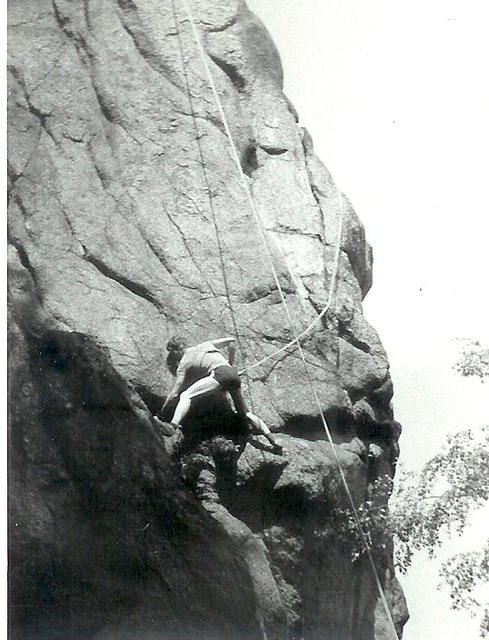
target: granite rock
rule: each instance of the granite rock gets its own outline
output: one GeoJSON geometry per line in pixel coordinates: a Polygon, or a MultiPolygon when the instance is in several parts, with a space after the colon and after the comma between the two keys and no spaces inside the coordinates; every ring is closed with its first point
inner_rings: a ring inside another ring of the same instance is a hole
{"type": "MultiPolygon", "coordinates": [[[[10,371],[10,580],[12,638],[237,638],[314,638],[320,632],[341,640],[381,639],[382,614],[369,570],[337,541],[331,515],[344,504],[337,461],[343,463],[354,501],[360,505],[376,475],[394,473],[400,428],[393,418],[388,360],[377,334],[362,315],[362,301],[372,283],[372,254],[361,222],[314,151],[311,139],[282,90],[283,72],[277,50],[264,26],[242,1],[194,0],[192,11],[235,146],[238,168],[182,3],[122,0],[10,0],[9,5],[8,124],[10,371]],[[250,403],[284,442],[284,456],[273,455],[259,437],[248,437],[225,401],[199,403],[178,439],[165,439],[150,420],[174,382],[165,363],[167,339],[179,332],[195,342],[228,334],[237,335],[239,366],[245,369],[274,352],[311,324],[328,300],[332,280],[335,286],[330,310],[303,340],[304,361],[294,347],[245,372],[243,387],[250,403]],[[318,403],[330,426],[336,457],[326,437],[318,403]],[[341,237],[337,273],[334,267],[337,237],[341,237]],[[252,196],[257,217],[250,207],[244,183],[252,196]],[[289,318],[284,312],[277,280],[286,302],[289,318]]],[[[399,630],[405,618],[405,605],[392,572],[391,556],[379,554],[380,580],[395,597],[399,630]]]]}

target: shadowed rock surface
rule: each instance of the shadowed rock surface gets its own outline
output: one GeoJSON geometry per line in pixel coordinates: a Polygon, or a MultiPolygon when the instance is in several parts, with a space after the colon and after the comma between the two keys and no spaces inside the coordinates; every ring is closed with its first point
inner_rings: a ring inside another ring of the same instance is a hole
{"type": "MultiPolygon", "coordinates": [[[[366,559],[353,560],[350,545],[335,529],[335,512],[346,505],[335,456],[325,438],[311,383],[327,416],[354,500],[360,505],[371,493],[376,477],[394,473],[400,427],[393,419],[388,361],[377,334],[362,315],[362,300],[371,285],[371,252],[360,221],[313,150],[312,140],[283,92],[280,58],[265,28],[242,1],[195,0],[191,6],[257,210],[262,218],[271,254],[295,327],[289,325],[182,3],[157,0],[9,1],[9,225],[10,433],[10,621],[12,638],[181,639],[279,639],[384,640],[392,637],[366,559]],[[260,437],[249,437],[224,400],[198,403],[181,437],[164,438],[149,419],[166,397],[173,382],[165,363],[167,338],[180,332],[192,342],[239,332],[239,365],[245,368],[284,345],[312,321],[328,300],[340,211],[344,213],[337,284],[331,309],[303,344],[310,380],[294,348],[250,371],[243,386],[256,411],[278,434],[285,455],[275,456],[260,437]]],[[[388,546],[375,554],[378,570],[400,631],[407,615],[388,546]]]]}

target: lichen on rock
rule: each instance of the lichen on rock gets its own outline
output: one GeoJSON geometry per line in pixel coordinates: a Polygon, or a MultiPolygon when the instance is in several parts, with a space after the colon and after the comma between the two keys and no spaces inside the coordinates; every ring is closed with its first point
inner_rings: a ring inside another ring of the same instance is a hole
{"type": "MultiPolygon", "coordinates": [[[[93,0],[76,3],[66,0],[10,1],[8,88],[10,415],[9,431],[10,621],[12,638],[170,638],[174,639],[315,638],[319,635],[344,640],[388,639],[389,633],[368,563],[363,558],[353,563],[348,545],[337,536],[333,515],[344,499],[336,458],[327,439],[311,386],[330,425],[334,446],[356,503],[361,505],[379,474],[393,475],[398,452],[399,427],[393,418],[388,361],[379,338],[362,314],[362,301],[372,282],[372,255],[360,220],[314,152],[311,138],[282,90],[283,72],[278,53],[265,27],[243,2],[193,1],[195,19],[253,201],[262,220],[270,254],[294,327],[289,325],[274,278],[182,2],[93,0]],[[302,342],[308,371],[294,348],[248,371],[243,387],[256,410],[276,433],[285,450],[282,457],[271,452],[261,437],[247,434],[224,400],[197,403],[181,437],[165,438],[150,420],[173,384],[165,362],[167,340],[178,331],[194,342],[238,332],[240,366],[246,368],[280,348],[312,322],[328,300],[332,278],[336,278],[332,308],[302,342]],[[343,220],[337,275],[333,269],[340,212],[343,220]]],[[[376,562],[399,632],[406,617],[405,604],[393,573],[391,553],[378,551],[376,562]]]]}

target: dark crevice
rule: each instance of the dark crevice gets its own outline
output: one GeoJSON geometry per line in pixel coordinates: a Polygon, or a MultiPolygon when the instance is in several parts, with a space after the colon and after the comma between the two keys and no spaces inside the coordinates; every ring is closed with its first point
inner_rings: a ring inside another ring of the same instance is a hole
{"type": "Polygon", "coordinates": [[[145,242],[152,253],[157,259],[167,272],[170,277],[174,280],[177,286],[188,289],[200,292],[201,293],[208,293],[199,287],[189,285],[179,280],[175,274],[166,257],[161,251],[156,248],[153,244],[146,236],[141,230],[138,225],[139,233],[145,242]]]}
{"type": "Polygon", "coordinates": [[[92,81],[94,92],[102,114],[107,122],[118,126],[124,131],[126,135],[138,145],[141,146],[141,141],[137,139],[134,135],[132,135],[122,123],[120,116],[116,112],[115,110],[110,108],[105,102],[99,90],[96,86],[94,82],[92,81]]]}
{"type": "Polygon", "coordinates": [[[383,385],[383,381],[379,383],[379,380],[372,379],[364,384],[361,388],[355,387],[346,387],[345,389],[353,405],[355,405],[358,401],[362,400],[366,400],[370,405],[372,396],[377,390],[381,391],[383,385]]]}
{"type": "MultiPolygon", "coordinates": [[[[243,297],[243,302],[247,304],[276,295],[278,299],[277,299],[276,303],[281,303],[281,298],[280,293],[275,283],[273,285],[265,284],[256,286],[243,297]]],[[[292,294],[296,293],[296,288],[290,280],[285,281],[287,282],[281,282],[281,288],[284,294],[292,294]]],[[[270,302],[270,304],[275,304],[275,302],[270,302]]]]}
{"type": "Polygon", "coordinates": [[[217,295],[213,288],[211,283],[206,276],[200,265],[198,261],[194,256],[189,245],[189,243],[183,231],[173,217],[173,216],[166,212],[168,218],[171,223],[177,230],[181,238],[183,244],[190,258],[196,269],[201,275],[203,280],[207,285],[211,293],[216,297],[217,295]]]}
{"type": "MultiPolygon", "coordinates": [[[[323,415],[334,442],[338,444],[347,442],[355,437],[365,440],[370,439],[376,439],[380,442],[388,443],[392,440],[393,426],[392,420],[377,421],[365,416],[356,419],[349,408],[341,407],[333,407],[328,408],[323,415]]],[[[320,415],[313,416],[309,415],[286,417],[279,432],[307,440],[314,441],[327,439],[322,419],[320,415]]],[[[365,463],[364,457],[360,456],[365,463]]]]}
{"type": "Polygon", "coordinates": [[[97,88],[93,71],[93,62],[96,57],[86,39],[80,34],[74,32],[66,26],[70,21],[67,17],[62,16],[58,10],[53,0],[54,15],[59,26],[68,39],[73,42],[76,50],[83,64],[90,67],[90,75],[94,92],[102,114],[108,123],[117,125],[122,128],[126,135],[139,145],[142,143],[129,132],[123,124],[120,117],[113,108],[111,109],[106,103],[99,89],[97,88]]]}
{"type": "Polygon", "coordinates": [[[110,183],[110,179],[107,176],[98,166],[92,154],[92,159],[94,168],[98,178],[105,192],[106,189],[107,191],[108,184],[106,183],[110,183]]]}
{"type": "Polygon", "coordinates": [[[36,273],[30,261],[26,251],[19,241],[13,239],[9,234],[7,240],[16,250],[22,265],[29,273],[36,288],[36,291],[40,301],[42,302],[42,299],[39,287],[36,273]]]}
{"type": "Polygon", "coordinates": [[[51,114],[43,112],[33,105],[31,101],[24,82],[20,75],[13,65],[8,65],[8,69],[17,82],[21,89],[25,100],[27,104],[27,110],[38,119],[42,128],[49,136],[57,147],[59,147],[59,143],[54,137],[47,125],[47,120],[51,114]]]}
{"type": "Polygon", "coordinates": [[[369,344],[357,338],[353,333],[347,326],[345,322],[339,321],[338,324],[338,335],[354,347],[368,354],[372,353],[371,352],[371,348],[369,344]]]}
{"type": "Polygon", "coordinates": [[[87,144],[87,149],[93,165],[95,172],[104,191],[107,195],[113,199],[116,205],[119,204],[117,200],[113,194],[109,190],[110,186],[113,181],[112,176],[107,172],[100,168],[98,164],[96,154],[92,144],[91,144],[90,139],[87,144]]]}
{"type": "MultiPolygon", "coordinates": [[[[223,122],[220,118],[211,114],[204,114],[188,113],[180,109],[175,108],[173,112],[186,117],[192,117],[194,121],[201,119],[208,122],[215,126],[223,135],[227,135],[223,122]]],[[[203,134],[198,134],[201,138],[203,134]]]]}
{"type": "Polygon", "coordinates": [[[166,398],[165,397],[155,393],[145,386],[143,385],[138,385],[134,388],[146,406],[151,413],[153,415],[157,414],[160,410],[166,398]]]}
{"type": "MultiPolygon", "coordinates": [[[[285,418],[279,432],[285,433],[292,436],[311,441],[326,440],[327,438],[321,416],[319,415],[297,415],[285,418]]],[[[355,432],[354,418],[348,409],[340,407],[331,407],[324,412],[324,417],[332,436],[339,435],[343,437],[353,436],[355,432]]]]}
{"type": "MultiPolygon", "coordinates": [[[[58,25],[63,31],[66,31],[65,26],[69,21],[68,17],[66,16],[62,16],[58,9],[58,8],[55,1],[53,0],[52,3],[55,18],[58,25]]],[[[71,33],[67,32],[69,35],[73,35],[71,33]]]]}
{"type": "Polygon", "coordinates": [[[34,282],[36,279],[35,273],[33,268],[30,262],[27,254],[25,250],[20,243],[17,242],[10,238],[7,240],[14,246],[17,251],[20,260],[23,266],[28,270],[31,275],[34,282]]]}
{"type": "MultiPolygon", "coordinates": [[[[311,296],[311,292],[309,288],[305,286],[306,289],[309,293],[310,294],[307,300],[310,304],[318,316],[323,312],[324,308],[317,304],[311,296]]],[[[326,329],[328,328],[327,318],[325,313],[321,318],[321,322],[322,326],[326,329]]]]}
{"type": "Polygon", "coordinates": [[[13,168],[9,161],[7,161],[7,174],[10,181],[7,193],[8,202],[10,201],[12,192],[15,185],[18,179],[22,176],[22,172],[17,173],[13,168]]]}
{"type": "MultiPolygon", "coordinates": [[[[325,328],[323,329],[328,329],[328,314],[324,312],[325,307],[317,302],[314,298],[314,291],[308,285],[304,278],[300,278],[306,290],[309,295],[307,301],[311,306],[317,315],[320,316],[322,313],[321,320],[321,325],[325,328]]],[[[317,235],[312,237],[318,237],[317,235]]],[[[321,240],[321,238],[318,239],[321,240]]]]}
{"type": "Polygon", "coordinates": [[[320,201],[320,197],[323,195],[320,191],[318,187],[315,183],[309,166],[308,156],[313,153],[312,140],[308,131],[305,129],[303,130],[302,145],[304,153],[305,165],[307,173],[312,194],[322,214],[322,210],[320,201]]]}
{"type": "Polygon", "coordinates": [[[71,236],[76,239],[76,235],[75,230],[70,218],[67,213],[63,206],[62,206],[60,202],[60,206],[61,212],[70,232],[71,236]]]}
{"type": "Polygon", "coordinates": [[[353,405],[354,405],[365,396],[364,390],[363,389],[353,388],[347,388],[345,389],[352,404],[353,405]]]}
{"type": "Polygon", "coordinates": [[[29,218],[29,214],[20,196],[20,195],[17,194],[14,199],[15,204],[18,206],[22,213],[25,219],[29,218]]]}
{"type": "Polygon", "coordinates": [[[120,15],[120,21],[125,30],[132,40],[136,49],[141,56],[154,71],[165,78],[171,85],[181,92],[183,91],[181,86],[175,81],[170,78],[173,70],[159,57],[152,51],[150,42],[139,17],[137,7],[132,0],[116,0],[122,13],[122,18],[120,15]],[[132,19],[132,24],[129,24],[127,18],[132,19]]]}
{"type": "Polygon", "coordinates": [[[90,14],[89,0],[83,0],[84,16],[87,29],[91,29],[92,27],[91,23],[90,14]]]}
{"type": "Polygon", "coordinates": [[[378,421],[370,420],[360,420],[356,426],[356,434],[363,439],[379,439],[380,442],[384,442],[388,444],[393,440],[393,421],[391,420],[378,421]]]}
{"type": "Polygon", "coordinates": [[[38,119],[40,123],[42,128],[48,135],[52,140],[57,147],[59,147],[59,142],[55,138],[51,131],[49,129],[47,124],[47,120],[50,114],[43,113],[35,107],[29,100],[26,93],[26,98],[28,102],[29,111],[38,119]]]}
{"type": "Polygon", "coordinates": [[[242,92],[246,84],[246,80],[239,72],[236,67],[225,61],[221,59],[216,56],[209,54],[210,57],[217,66],[224,72],[238,92],[242,92]]]}
{"type": "Polygon", "coordinates": [[[244,298],[244,303],[251,303],[259,300],[264,299],[271,295],[273,292],[270,286],[264,285],[256,285],[252,290],[248,292],[244,298]]]}
{"type": "Polygon", "coordinates": [[[241,159],[241,167],[244,173],[249,177],[258,169],[259,165],[257,156],[256,145],[253,144],[248,146],[242,154],[241,159]]]}
{"type": "MultiPolygon", "coordinates": [[[[38,127],[37,132],[37,140],[35,144],[33,144],[28,156],[26,160],[24,161],[21,169],[17,170],[13,167],[9,161],[7,161],[7,167],[9,183],[8,190],[8,201],[10,201],[11,193],[18,179],[24,176],[24,174],[33,158],[38,151],[43,129],[40,122],[36,122],[36,126],[38,127]]],[[[18,103],[21,108],[25,109],[26,106],[18,103]]],[[[14,78],[17,83],[19,80],[14,78]]]]}
{"type": "Polygon", "coordinates": [[[106,104],[101,96],[94,83],[92,83],[94,90],[95,95],[97,99],[101,112],[107,122],[112,123],[118,124],[115,116],[106,104]]]}
{"type": "Polygon", "coordinates": [[[83,143],[84,142],[83,138],[79,138],[66,133],[64,133],[62,134],[64,138],[73,142],[77,144],[83,143]]]}
{"type": "MultiPolygon", "coordinates": [[[[321,191],[317,186],[317,185],[310,183],[311,191],[316,202],[321,210],[322,211],[320,202],[320,198],[325,196],[324,195],[321,191]]],[[[311,180],[311,177],[309,173],[309,177],[311,180]]]]}
{"type": "Polygon", "coordinates": [[[389,374],[387,374],[386,379],[376,388],[372,391],[368,399],[371,406],[378,411],[391,411],[390,403],[393,396],[393,384],[389,374]]]}
{"type": "MultiPolygon", "coordinates": [[[[315,182],[309,166],[308,156],[313,153],[312,139],[305,128],[302,142],[305,158],[305,164],[312,194],[316,202],[323,220],[323,225],[325,222],[325,218],[321,202],[321,198],[327,198],[327,194],[322,191],[315,182]]],[[[353,250],[340,244],[340,248],[348,260],[349,264],[362,292],[362,300],[366,296],[371,286],[371,282],[366,274],[364,274],[362,264],[358,265],[358,260],[353,250]]],[[[341,193],[341,197],[347,205],[351,210],[351,204],[345,195],[341,193]]],[[[365,242],[365,236],[356,242],[356,246],[362,246],[365,242]]],[[[325,238],[323,243],[327,244],[325,238]]]]}
{"type": "MultiPolygon", "coordinates": [[[[306,169],[309,180],[308,180],[311,192],[319,210],[323,226],[325,225],[325,217],[320,199],[326,196],[315,183],[309,165],[308,155],[313,154],[312,140],[308,131],[304,128],[304,135],[302,141],[306,169]]],[[[327,245],[326,238],[325,236],[322,240],[325,246],[327,245]]]]}
{"type": "Polygon", "coordinates": [[[88,249],[83,244],[82,246],[85,252],[84,259],[91,264],[104,276],[114,281],[135,295],[149,302],[160,310],[161,310],[161,304],[146,287],[127,278],[118,273],[98,258],[89,253],[88,249]]]}
{"type": "Polygon", "coordinates": [[[57,23],[62,32],[70,42],[72,42],[83,66],[88,67],[93,56],[93,54],[89,49],[88,43],[82,35],[71,30],[67,25],[70,21],[68,17],[62,16],[53,0],[52,0],[54,15],[57,23]]]}
{"type": "Polygon", "coordinates": [[[112,192],[111,194],[110,187],[112,178],[102,170],[99,167],[96,160],[92,150],[89,146],[89,153],[92,160],[93,166],[98,179],[105,194],[111,198],[114,202],[117,207],[119,207],[119,202],[112,192]]]}
{"type": "MultiPolygon", "coordinates": [[[[322,243],[322,236],[318,233],[308,232],[300,229],[283,224],[279,223],[278,225],[270,228],[269,230],[274,232],[274,233],[286,235],[298,235],[302,237],[306,237],[311,238],[317,240],[322,243]]],[[[317,274],[304,274],[301,278],[307,278],[317,274]]]]}
{"type": "Polygon", "coordinates": [[[260,143],[259,148],[260,148],[268,154],[271,155],[275,156],[280,155],[287,153],[288,149],[286,148],[269,146],[267,145],[261,145],[260,143]]]}

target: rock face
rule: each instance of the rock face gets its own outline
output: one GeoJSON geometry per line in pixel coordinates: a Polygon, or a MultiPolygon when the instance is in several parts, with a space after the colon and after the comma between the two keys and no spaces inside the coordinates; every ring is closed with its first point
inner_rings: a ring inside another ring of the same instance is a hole
{"type": "MultiPolygon", "coordinates": [[[[362,300],[371,285],[371,252],[358,217],[314,152],[312,142],[282,90],[282,65],[267,31],[241,0],[194,0],[191,9],[268,245],[265,249],[182,3],[169,0],[33,0],[9,0],[9,59],[10,539],[10,621],[12,638],[180,639],[329,638],[333,640],[376,640],[392,638],[367,559],[353,555],[350,542],[339,534],[334,517],[346,504],[338,467],[339,460],[357,506],[372,494],[375,478],[394,472],[399,431],[390,406],[392,392],[387,359],[377,335],[362,316],[362,300]],[[243,387],[250,403],[278,435],[285,455],[272,454],[260,437],[248,437],[224,399],[197,403],[181,437],[164,438],[150,420],[173,384],[165,362],[167,339],[178,332],[195,342],[230,334],[238,336],[240,366],[246,368],[279,349],[314,320],[327,301],[335,269],[335,245],[341,216],[343,224],[332,308],[302,343],[308,372],[294,347],[247,372],[243,387]],[[331,425],[336,456],[326,438],[312,388],[331,425]],[[293,323],[287,319],[267,253],[274,266],[293,323]]],[[[373,553],[399,634],[407,614],[388,546],[373,553]]]]}

